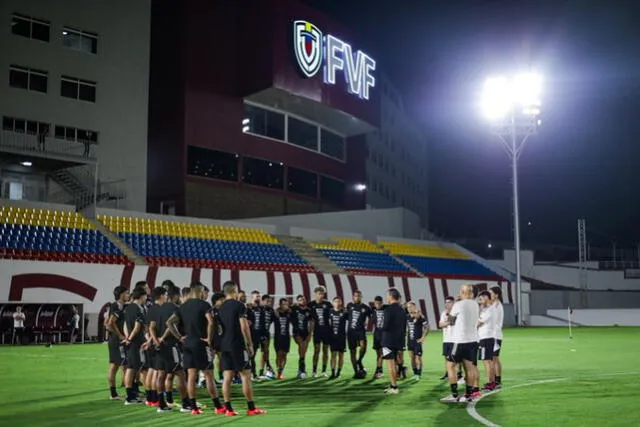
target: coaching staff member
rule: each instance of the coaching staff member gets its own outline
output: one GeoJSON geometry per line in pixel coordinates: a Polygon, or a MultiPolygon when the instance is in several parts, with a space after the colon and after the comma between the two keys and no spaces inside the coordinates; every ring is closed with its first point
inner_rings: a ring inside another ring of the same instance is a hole
{"type": "Polygon", "coordinates": [[[407,317],[403,308],[400,304],[401,295],[397,289],[392,288],[387,291],[386,297],[388,305],[385,311],[382,331],[382,353],[383,359],[387,360],[390,379],[390,387],[385,390],[385,394],[398,394],[399,392],[397,385],[397,371],[396,362],[398,354],[402,351],[406,332],[407,317]]]}
{"type": "Polygon", "coordinates": [[[221,366],[224,376],[222,389],[225,402],[226,415],[231,417],[239,414],[233,410],[231,403],[231,385],[235,372],[239,373],[242,379],[242,389],[248,405],[247,415],[262,415],[267,413],[256,407],[254,403],[251,375],[251,360],[254,350],[251,334],[251,330],[248,323],[246,305],[239,301],[239,294],[237,285],[233,281],[224,282],[223,289],[225,300],[219,310],[219,318],[222,328],[222,337],[220,342],[221,356],[221,366]]]}

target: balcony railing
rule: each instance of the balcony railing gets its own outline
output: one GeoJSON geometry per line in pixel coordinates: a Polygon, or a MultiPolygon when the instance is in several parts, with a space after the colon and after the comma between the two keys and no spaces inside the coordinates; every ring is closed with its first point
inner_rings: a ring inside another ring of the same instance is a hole
{"type": "Polygon", "coordinates": [[[76,161],[96,161],[96,144],[65,140],[48,136],[42,140],[39,136],[34,134],[20,133],[4,130],[0,132],[0,151],[6,151],[18,154],[27,154],[31,156],[42,157],[49,157],[56,155],[72,158],[76,161]]]}

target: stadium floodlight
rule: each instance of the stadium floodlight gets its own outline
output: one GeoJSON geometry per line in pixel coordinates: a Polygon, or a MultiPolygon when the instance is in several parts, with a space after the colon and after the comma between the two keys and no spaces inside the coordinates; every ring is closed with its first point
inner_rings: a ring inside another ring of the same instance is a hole
{"type": "Polygon", "coordinates": [[[362,192],[366,190],[367,188],[368,187],[364,184],[359,183],[354,186],[355,190],[358,191],[362,192]]]}
{"type": "Polygon", "coordinates": [[[250,119],[248,118],[244,118],[242,121],[242,131],[243,133],[247,133],[250,129],[249,123],[250,125],[250,119]]]}
{"type": "Polygon", "coordinates": [[[543,80],[541,75],[534,73],[524,73],[511,77],[499,76],[488,78],[485,83],[482,98],[482,105],[483,113],[490,122],[494,133],[499,136],[504,147],[511,160],[512,176],[514,236],[516,290],[516,324],[523,324],[520,243],[519,203],[518,192],[518,159],[528,138],[536,133],[542,122],[540,118],[541,112],[543,88],[543,80]]]}
{"type": "Polygon", "coordinates": [[[26,167],[30,167],[32,166],[32,162],[30,161],[24,161],[20,162],[20,165],[26,167]]]}

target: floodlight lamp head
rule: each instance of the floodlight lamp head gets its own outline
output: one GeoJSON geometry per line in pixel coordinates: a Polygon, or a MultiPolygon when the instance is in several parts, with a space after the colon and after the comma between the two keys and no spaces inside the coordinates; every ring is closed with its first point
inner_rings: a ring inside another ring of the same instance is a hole
{"type": "Polygon", "coordinates": [[[487,119],[495,121],[504,119],[511,114],[530,118],[539,116],[541,112],[542,78],[538,74],[532,73],[524,73],[516,76],[510,79],[503,76],[491,77],[486,80],[482,97],[482,104],[483,112],[487,119]]]}

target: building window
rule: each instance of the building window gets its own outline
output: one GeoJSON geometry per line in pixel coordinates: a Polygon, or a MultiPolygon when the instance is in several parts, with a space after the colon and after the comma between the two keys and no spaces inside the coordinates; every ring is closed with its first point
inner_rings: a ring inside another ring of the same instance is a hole
{"type": "Polygon", "coordinates": [[[32,91],[46,93],[48,84],[48,72],[14,65],[11,65],[9,75],[9,85],[12,87],[32,91]]]}
{"type": "Polygon", "coordinates": [[[50,24],[49,22],[22,15],[14,14],[12,20],[12,33],[14,34],[32,39],[46,42],[50,42],[50,24]]]}
{"type": "Polygon", "coordinates": [[[244,118],[249,120],[248,126],[249,128],[248,132],[251,133],[283,141],[285,140],[285,118],[284,114],[265,109],[248,104],[244,104],[244,118]]]}
{"type": "Polygon", "coordinates": [[[20,182],[9,182],[9,192],[8,190],[10,200],[22,200],[23,198],[23,184],[20,182]]]}
{"type": "Polygon", "coordinates": [[[2,125],[2,129],[18,133],[25,133],[35,135],[48,134],[49,129],[50,125],[46,123],[29,120],[22,119],[3,116],[2,125]]]}
{"type": "Polygon", "coordinates": [[[344,199],[345,187],[344,182],[331,178],[325,176],[321,176],[320,189],[320,196],[322,200],[337,206],[342,206],[344,203],[344,199]]]}
{"type": "Polygon", "coordinates": [[[236,154],[228,153],[192,146],[188,146],[187,153],[187,174],[190,175],[229,181],[237,181],[238,175],[238,170],[239,156],[236,154]]]}
{"type": "Polygon", "coordinates": [[[284,167],[281,163],[248,157],[243,157],[243,172],[242,181],[248,184],[252,185],[283,190],[284,172],[284,167]]]}
{"type": "Polygon", "coordinates": [[[317,126],[301,120],[292,117],[288,117],[288,142],[306,148],[316,151],[318,151],[318,128],[317,126]]]}
{"type": "Polygon", "coordinates": [[[54,134],[55,138],[69,140],[67,141],[88,142],[96,144],[98,143],[98,132],[90,130],[79,129],[72,127],[56,125],[54,134]]]}
{"type": "Polygon", "coordinates": [[[325,129],[321,129],[320,150],[322,153],[334,158],[341,160],[345,160],[345,141],[344,137],[329,131],[325,129]]]}
{"type": "Polygon", "coordinates": [[[317,187],[318,179],[316,174],[311,172],[292,167],[288,167],[287,180],[287,190],[290,192],[299,194],[315,198],[317,197],[317,187]]]}
{"type": "Polygon", "coordinates": [[[61,96],[63,97],[95,103],[96,97],[96,83],[89,81],[67,76],[62,76],[61,81],[61,96]]]}
{"type": "Polygon", "coordinates": [[[87,53],[97,54],[98,36],[97,34],[68,27],[63,27],[62,34],[62,43],[65,47],[87,53]]]}

